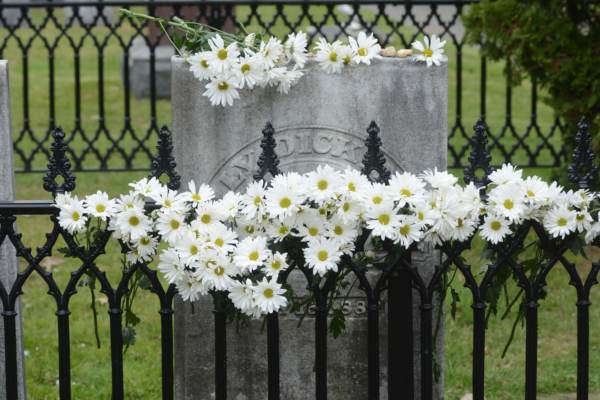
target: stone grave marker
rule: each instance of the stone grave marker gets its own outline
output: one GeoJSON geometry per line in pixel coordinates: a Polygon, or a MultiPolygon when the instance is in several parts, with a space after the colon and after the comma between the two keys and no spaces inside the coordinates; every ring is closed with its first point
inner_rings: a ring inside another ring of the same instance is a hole
{"type": "MultiPolygon", "coordinates": [[[[279,94],[273,89],[243,91],[232,107],[212,107],[203,93],[205,84],[195,79],[182,59],[172,58],[172,79],[173,138],[177,168],[184,184],[190,179],[211,184],[219,194],[232,190],[243,190],[252,179],[260,151],[261,131],[268,120],[273,124],[281,170],[304,172],[325,163],[341,169],[350,166],[360,169],[365,147],[366,129],[373,119],[379,125],[388,169],[416,172],[435,167],[447,168],[447,114],[448,76],[447,65],[430,69],[407,59],[389,58],[374,61],[372,65],[346,68],[342,74],[328,75],[311,62],[306,66],[306,74],[287,96],[279,94]]],[[[176,395],[178,399],[212,399],[214,395],[214,332],[212,299],[206,298],[195,304],[193,314],[191,305],[179,302],[176,307],[175,332],[176,395]]],[[[362,400],[366,398],[367,378],[367,324],[364,295],[357,290],[351,293],[347,309],[347,330],[340,338],[328,338],[328,382],[329,398],[335,400],[362,400]]],[[[228,326],[228,395],[235,400],[267,399],[266,333],[259,321],[236,332],[235,326],[228,326]]],[[[297,328],[299,316],[286,312],[280,314],[281,396],[287,400],[308,400],[314,398],[314,319],[308,318],[297,328]]],[[[384,297],[380,317],[381,377],[382,399],[387,399],[387,328],[384,297]]],[[[419,301],[414,300],[415,352],[415,390],[419,393],[419,301]]],[[[434,252],[413,254],[413,260],[425,271],[431,272],[440,255],[434,252]]],[[[441,328],[435,347],[438,365],[443,365],[443,331],[441,328]]],[[[300,292],[307,284],[300,276],[292,273],[288,281],[300,292]]],[[[443,398],[443,383],[440,379],[434,390],[436,398],[443,398]]]]}
{"type": "MultiPolygon", "coordinates": [[[[9,94],[9,87],[8,64],[7,60],[0,60],[0,201],[9,201],[15,199],[15,188],[12,151],[11,120],[9,94]]],[[[16,277],[18,270],[18,263],[15,250],[7,237],[0,247],[0,281],[8,291],[16,277]]],[[[20,315],[17,319],[17,352],[19,388],[19,399],[25,399],[23,352],[22,332],[21,328],[20,307],[17,303],[17,311],[20,315]]],[[[0,322],[0,399],[6,399],[4,337],[4,324],[0,322]]],[[[3,306],[0,302],[0,314],[3,306]]]]}

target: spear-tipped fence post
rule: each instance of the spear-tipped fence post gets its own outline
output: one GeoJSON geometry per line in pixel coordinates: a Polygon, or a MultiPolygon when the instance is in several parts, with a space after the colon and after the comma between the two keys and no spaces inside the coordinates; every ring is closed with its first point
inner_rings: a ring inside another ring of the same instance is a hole
{"type": "Polygon", "coordinates": [[[472,183],[479,188],[485,187],[490,181],[489,176],[492,171],[490,164],[492,158],[488,148],[486,125],[482,118],[473,126],[474,133],[470,141],[471,151],[468,159],[469,161],[468,165],[464,170],[464,181],[467,183],[472,183]]]}
{"type": "Polygon", "coordinates": [[[367,129],[368,136],[365,140],[365,145],[367,149],[362,161],[363,168],[361,172],[368,177],[371,181],[381,183],[387,183],[391,177],[391,173],[386,166],[386,160],[382,148],[382,142],[380,136],[379,137],[380,130],[375,121],[372,121],[367,129]]]}
{"type": "Polygon", "coordinates": [[[592,148],[592,138],[589,131],[590,125],[584,116],[578,124],[578,131],[575,138],[575,148],[573,154],[571,163],[568,169],[568,177],[570,181],[580,189],[590,189],[598,182],[598,167],[595,161],[595,155],[592,148]]]}
{"type": "Polygon", "coordinates": [[[47,166],[47,171],[43,179],[43,188],[48,192],[52,193],[53,197],[60,193],[69,192],[74,190],[76,185],[76,178],[73,174],[71,164],[66,154],[68,149],[67,143],[65,141],[65,135],[61,128],[55,128],[51,135],[53,139],[50,152],[49,160],[47,166]],[[62,178],[62,182],[57,180],[58,176],[62,178]]]}
{"type": "Polygon", "coordinates": [[[279,165],[279,160],[275,151],[276,143],[274,136],[275,131],[271,123],[267,122],[262,132],[263,137],[260,145],[262,150],[257,162],[258,169],[252,178],[256,181],[263,179],[269,174],[273,177],[281,173],[278,167],[279,165]]]}
{"type": "Polygon", "coordinates": [[[157,145],[157,155],[152,159],[151,168],[151,176],[154,177],[159,178],[163,175],[167,175],[169,179],[167,185],[170,189],[175,190],[179,189],[181,182],[181,177],[176,171],[176,163],[173,154],[172,136],[170,130],[164,125],[159,131],[159,137],[157,145]]]}

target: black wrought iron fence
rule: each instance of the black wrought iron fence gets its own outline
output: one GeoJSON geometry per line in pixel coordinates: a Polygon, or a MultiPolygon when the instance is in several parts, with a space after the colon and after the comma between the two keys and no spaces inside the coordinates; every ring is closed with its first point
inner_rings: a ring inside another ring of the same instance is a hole
{"type": "MultiPolygon", "coordinates": [[[[410,250],[399,253],[395,261],[384,266],[376,282],[367,279],[365,270],[348,259],[343,260],[340,268],[349,268],[358,280],[367,300],[368,336],[368,386],[364,388],[366,399],[379,400],[381,388],[379,318],[382,295],[387,294],[388,344],[388,399],[413,399],[415,394],[412,321],[413,301],[420,302],[421,335],[420,339],[421,399],[433,399],[433,322],[434,294],[441,288],[443,275],[451,269],[458,269],[472,295],[473,329],[472,380],[474,400],[484,400],[486,345],[486,309],[490,306],[486,295],[495,276],[504,273],[512,274],[525,294],[525,399],[536,399],[538,354],[538,311],[547,275],[555,268],[564,267],[577,294],[576,310],[577,314],[577,399],[587,399],[589,391],[590,323],[590,292],[600,271],[600,260],[594,260],[588,275],[581,275],[565,253],[572,245],[572,235],[562,239],[551,239],[539,222],[524,223],[505,241],[490,248],[496,256],[481,278],[463,254],[471,248],[472,240],[442,244],[439,248],[445,256],[429,280],[412,263],[410,250]],[[517,256],[531,234],[549,256],[536,275],[529,276],[517,256]]],[[[16,331],[18,312],[16,305],[25,284],[35,273],[42,278],[56,304],[56,316],[58,324],[59,399],[71,399],[70,318],[70,302],[84,273],[92,273],[100,281],[101,291],[108,297],[112,372],[112,399],[127,398],[123,384],[123,366],[122,299],[136,270],[148,277],[151,291],[158,297],[161,322],[162,399],[173,399],[173,300],[176,293],[174,286],[165,286],[157,276],[157,271],[147,263],[138,263],[124,270],[116,283],[112,283],[96,261],[105,248],[110,233],[102,233],[87,251],[82,247],[57,223],[57,209],[49,202],[14,201],[0,203],[0,243],[13,247],[26,265],[10,285],[0,284],[0,296],[5,333],[6,385],[9,399],[17,399],[17,352],[16,331]],[[52,274],[41,267],[42,261],[50,255],[60,237],[81,264],[71,274],[65,288],[60,288],[52,274]],[[52,229],[46,236],[46,243],[35,252],[26,246],[15,227],[24,215],[47,215],[52,222],[52,229]]],[[[303,272],[316,302],[314,370],[316,400],[326,400],[328,395],[327,377],[328,309],[323,303],[338,272],[329,271],[320,283],[301,265],[291,265],[303,272]]],[[[590,188],[597,179],[597,168],[587,124],[582,121],[577,137],[573,163],[569,169],[570,181],[581,188],[590,188]]],[[[45,189],[55,194],[73,188],[75,183],[66,154],[68,149],[63,132],[58,130],[53,133],[52,157],[44,184],[45,189]]],[[[470,161],[465,171],[465,180],[481,186],[488,182],[490,157],[485,126],[480,120],[470,143],[470,161]]],[[[217,400],[226,400],[227,394],[226,330],[226,312],[216,303],[214,314],[215,333],[215,392],[217,400]]],[[[267,317],[268,369],[268,400],[280,400],[279,316],[274,312],[267,317]]],[[[369,175],[375,169],[379,180],[385,181],[388,174],[383,159],[377,125],[369,128],[363,172],[369,175]]],[[[163,128],[158,153],[152,167],[152,175],[168,174],[171,188],[178,187],[179,181],[170,152],[170,135],[163,128]]],[[[264,129],[263,152],[256,177],[278,173],[273,129],[264,129]]],[[[576,371],[563,371],[568,375],[576,371]]]]}
{"type": "Polygon", "coordinates": [[[483,118],[490,130],[490,144],[495,164],[507,161],[523,166],[542,167],[562,165],[566,158],[561,139],[563,125],[540,100],[535,80],[514,89],[502,74],[503,63],[490,63],[480,56],[476,47],[466,45],[461,16],[474,0],[379,1],[365,0],[346,4],[343,0],[327,1],[276,0],[260,1],[243,0],[165,1],[54,1],[16,2],[0,0],[0,58],[7,58],[12,66],[14,143],[17,166],[22,171],[42,170],[48,155],[47,149],[53,129],[59,125],[64,127],[75,170],[133,170],[146,168],[161,125],[170,123],[169,82],[169,58],[171,50],[157,26],[147,22],[134,21],[119,13],[119,7],[165,17],[174,15],[232,29],[240,23],[249,29],[281,35],[300,29],[307,31],[312,39],[320,35],[333,39],[363,29],[376,32],[384,45],[392,44],[398,47],[409,47],[411,42],[425,33],[436,33],[448,41],[448,52],[450,60],[449,164],[452,168],[467,165],[468,130],[463,122],[483,118]]]}

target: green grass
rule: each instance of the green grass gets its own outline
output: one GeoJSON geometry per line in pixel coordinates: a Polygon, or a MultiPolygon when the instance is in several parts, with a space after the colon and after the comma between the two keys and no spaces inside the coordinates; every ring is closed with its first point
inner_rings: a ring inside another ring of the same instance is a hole
{"type": "MultiPolygon", "coordinates": [[[[120,65],[122,48],[105,27],[95,27],[93,33],[108,39],[101,61],[90,39],[80,27],[69,32],[76,39],[72,44],[63,37],[58,41],[55,51],[56,121],[69,132],[76,132],[75,111],[76,89],[74,83],[75,69],[72,47],[83,43],[80,52],[81,103],[80,124],[92,141],[95,133],[100,132],[93,144],[103,153],[112,145],[99,127],[105,126],[112,132],[120,133],[123,128],[125,98],[123,94],[120,65]],[[99,61],[103,66],[105,101],[100,105],[98,87],[99,61]],[[100,108],[105,110],[106,119],[100,120],[100,108]]],[[[568,277],[562,269],[556,268],[550,275],[548,285],[550,295],[540,306],[539,393],[572,393],[575,388],[576,357],[574,289],[568,285],[568,277]]],[[[55,307],[44,283],[34,275],[25,286],[22,299],[25,328],[26,366],[30,399],[53,399],[57,397],[57,347],[55,307]]],[[[79,288],[80,292],[70,301],[73,398],[105,399],[110,397],[110,354],[107,309],[100,296],[97,304],[100,314],[102,349],[95,348],[87,288],[79,288]]],[[[143,322],[138,328],[137,342],[125,355],[125,388],[128,399],[150,399],[160,397],[160,355],[158,303],[152,294],[141,292],[135,307],[143,322]]],[[[487,336],[487,397],[493,399],[512,399],[521,397],[524,380],[524,330],[518,329],[512,346],[504,360],[499,356],[511,329],[511,320],[500,321],[497,317],[491,321],[487,336]]],[[[470,391],[472,325],[469,293],[457,282],[461,297],[456,320],[446,319],[446,391],[448,399],[457,399],[470,391]]],[[[49,62],[44,44],[37,38],[29,50],[29,120],[31,131],[38,137],[47,130],[49,107],[49,62]]],[[[480,93],[480,58],[476,48],[463,47],[462,121],[469,135],[470,128],[479,115],[480,93]]],[[[13,119],[15,140],[23,128],[23,85],[21,49],[12,38],[4,52],[4,57],[10,60],[13,119]]],[[[487,101],[488,107],[487,121],[495,133],[504,122],[505,81],[502,75],[503,63],[488,63],[487,101]]],[[[100,187],[114,194],[125,191],[128,183],[144,173],[83,173],[78,175],[78,193],[90,193],[100,187]]],[[[138,142],[126,136],[119,144],[128,153],[142,142],[151,149],[155,138],[141,139],[152,123],[149,100],[131,98],[131,123],[141,135],[138,142]]],[[[51,226],[46,217],[19,217],[18,223],[26,244],[33,248],[41,246],[51,226]]],[[[530,123],[530,82],[514,90],[512,120],[519,133],[530,123]]],[[[40,174],[17,174],[18,198],[23,199],[49,198],[42,190],[40,174]]],[[[64,288],[70,274],[78,265],[56,253],[49,264],[60,287],[64,288]]],[[[456,50],[449,45],[450,70],[449,121],[453,126],[456,112],[456,50]]],[[[600,390],[600,375],[594,372],[600,369],[600,337],[591,334],[591,387],[594,392],[600,390]]],[[[114,284],[119,278],[119,255],[114,248],[98,260],[114,284]]],[[[543,132],[552,124],[553,113],[546,105],[538,104],[538,119],[543,132]]],[[[166,99],[157,102],[157,124],[170,122],[170,104],[166,99]]],[[[600,323],[600,308],[591,308],[591,327],[600,323]]],[[[274,8],[263,7],[260,18],[269,22],[273,17],[274,8]]],[[[293,22],[300,13],[300,7],[286,7],[287,14],[293,22]]],[[[134,29],[126,25],[118,29],[121,36],[131,38],[134,29]]],[[[31,139],[22,143],[22,150],[27,153],[36,148],[31,139]]],[[[147,167],[147,159],[142,153],[135,160],[136,167],[147,167]]],[[[116,152],[111,159],[111,166],[120,168],[124,165],[116,152]]],[[[459,134],[451,139],[451,145],[463,145],[467,140],[459,134]]],[[[57,38],[57,29],[49,25],[44,31],[47,37],[57,38]]],[[[43,168],[47,160],[41,154],[33,161],[36,167],[43,168]]],[[[72,146],[79,150],[83,144],[81,133],[77,133],[72,146]]],[[[272,27],[275,34],[286,29],[279,18],[272,27]]],[[[249,8],[239,7],[237,16],[242,20],[249,15],[249,8]]],[[[312,7],[316,22],[323,19],[324,10],[312,7]]],[[[87,166],[98,166],[92,153],[84,160],[87,166]]],[[[501,142],[510,146],[516,141],[508,135],[501,142]]],[[[556,136],[550,142],[556,146],[560,145],[560,137],[556,136]]],[[[255,18],[247,25],[250,30],[257,27],[255,18]]],[[[25,31],[19,34],[23,40],[33,33],[25,31]]],[[[517,153],[517,160],[525,160],[523,151],[517,153]]],[[[39,21],[42,16],[37,10],[33,18],[39,21]]],[[[589,266],[582,260],[579,267],[584,270],[589,266]]],[[[303,19],[301,26],[309,26],[309,21],[303,19]]],[[[393,44],[401,48],[398,36],[393,44]]],[[[591,302],[600,300],[595,292],[591,302]]],[[[549,161],[546,153],[540,161],[549,161]]],[[[410,34],[412,29],[406,28],[403,33],[410,34]]],[[[494,152],[495,160],[501,155],[494,152]]],[[[23,166],[17,159],[17,167],[23,166]]]]}

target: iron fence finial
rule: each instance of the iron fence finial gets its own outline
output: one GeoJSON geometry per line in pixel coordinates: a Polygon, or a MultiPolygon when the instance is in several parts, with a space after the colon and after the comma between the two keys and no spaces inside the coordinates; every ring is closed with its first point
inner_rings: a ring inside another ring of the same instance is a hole
{"type": "Polygon", "coordinates": [[[575,148],[572,157],[572,161],[568,168],[568,177],[570,181],[580,189],[589,189],[594,186],[598,179],[598,167],[595,162],[595,155],[592,148],[592,138],[589,130],[590,126],[586,118],[583,116],[578,124],[578,131],[575,138],[575,148]]]}
{"type": "Polygon", "coordinates": [[[491,165],[491,155],[488,148],[487,139],[486,126],[483,119],[479,119],[474,126],[474,134],[470,140],[471,150],[470,154],[468,158],[469,164],[464,170],[464,179],[465,183],[472,183],[479,188],[485,187],[490,181],[489,176],[492,171],[491,165]]]}
{"type": "Polygon", "coordinates": [[[252,178],[256,181],[258,181],[265,178],[268,172],[271,176],[275,176],[281,173],[278,167],[279,165],[279,160],[275,151],[276,143],[274,136],[274,129],[270,121],[267,123],[262,131],[263,138],[262,138],[260,146],[262,150],[257,163],[258,169],[252,178]]]}
{"type": "Polygon", "coordinates": [[[379,135],[380,129],[374,120],[372,121],[367,129],[368,136],[365,140],[365,144],[367,149],[362,161],[363,167],[361,172],[369,178],[372,182],[387,183],[391,177],[391,173],[384,164],[386,164],[386,160],[382,150],[382,142],[379,135]]]}
{"type": "Polygon", "coordinates": [[[154,177],[159,178],[165,173],[169,179],[167,186],[169,189],[176,190],[180,188],[181,182],[181,177],[176,171],[176,163],[173,154],[172,136],[170,131],[165,125],[158,132],[159,139],[157,145],[158,154],[152,159],[151,168],[151,176],[154,177]]]}
{"type": "Polygon", "coordinates": [[[71,164],[66,154],[68,147],[65,141],[65,134],[61,128],[55,128],[51,134],[53,141],[51,147],[46,173],[43,179],[43,188],[48,192],[52,193],[53,197],[60,193],[69,192],[74,190],[76,185],[76,178],[73,174],[71,164]],[[56,179],[62,177],[62,183],[56,179]]]}

